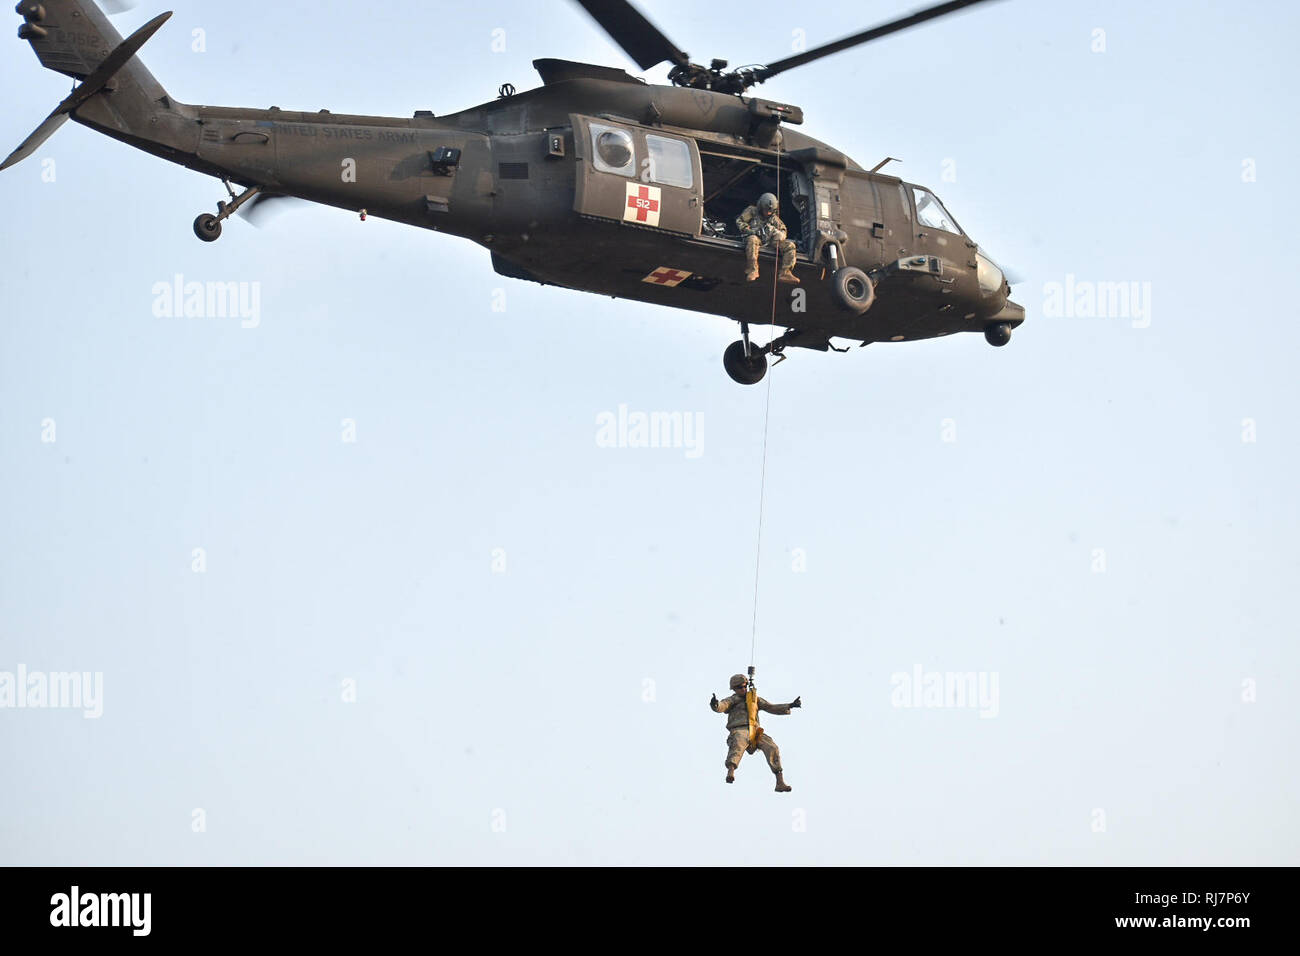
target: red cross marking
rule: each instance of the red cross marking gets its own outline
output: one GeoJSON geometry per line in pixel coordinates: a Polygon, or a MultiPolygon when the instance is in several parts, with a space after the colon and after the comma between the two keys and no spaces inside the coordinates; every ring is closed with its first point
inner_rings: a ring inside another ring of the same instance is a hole
{"type": "Polygon", "coordinates": [[[637,196],[627,196],[627,206],[636,210],[636,217],[639,222],[647,222],[649,212],[658,212],[660,205],[659,200],[649,199],[649,187],[640,186],[637,196]]]}
{"type": "Polygon", "coordinates": [[[680,282],[691,274],[687,272],[682,272],[664,267],[661,267],[650,274],[646,280],[661,284],[667,283],[680,282]]]}

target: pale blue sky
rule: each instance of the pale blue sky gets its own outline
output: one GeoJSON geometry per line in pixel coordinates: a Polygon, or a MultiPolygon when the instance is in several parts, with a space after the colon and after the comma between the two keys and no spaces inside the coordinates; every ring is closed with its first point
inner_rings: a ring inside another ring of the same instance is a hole
{"type": "MultiPolygon", "coordinates": [[[[789,73],[759,91],[804,107],[807,130],[869,166],[892,154],[899,175],[933,187],[969,234],[1026,280],[1015,290],[1029,317],[1005,350],[973,335],[826,355],[796,351],[774,371],[758,642],[759,690],[772,701],[803,694],[804,710],[765,724],[782,748],[793,793],[778,797],[758,756],[723,785],[724,728],[705,704],[748,659],[764,391],[732,384],[720,368],[731,322],[501,279],[480,247],[445,236],[307,206],[258,231],[236,220],[213,246],[193,238],[190,221],[223,195],[220,184],[69,124],[27,162],[0,175],[0,501],[0,669],[103,671],[105,714],[0,709],[0,862],[55,864],[448,863],[1297,864],[1297,745],[1297,309],[1286,288],[1297,253],[1294,3],[1033,3],[1010,0],[789,73]],[[261,323],[155,317],[152,288],[180,273],[189,279],[261,283],[261,323]],[[999,674],[999,713],[892,707],[890,676],[914,669],[999,674]],[[704,452],[597,447],[596,417],[619,406],[699,415],[704,452]],[[1151,320],[1044,317],[1046,284],[1077,280],[1151,283],[1151,320]],[[191,572],[193,548],[207,549],[207,573],[191,572]],[[356,420],[357,442],[340,441],[340,420],[356,420]],[[342,680],[356,680],[357,703],[340,701],[342,680]]],[[[183,102],[383,114],[448,113],[537,82],[529,61],[547,55],[634,68],[574,4],[319,4],[307,23],[292,4],[182,2],[142,58],[183,102]],[[206,53],[191,51],[192,29],[206,29],[206,53]]],[[[793,29],[822,42],[915,9],[917,2],[753,4],[746,13],[679,0],[646,0],[645,12],[697,60],[765,61],[788,54],[793,29]]],[[[13,36],[0,47],[1,153],[15,147],[68,90],[13,36]]],[[[123,35],[163,8],[148,2],[114,20],[123,35]]]]}

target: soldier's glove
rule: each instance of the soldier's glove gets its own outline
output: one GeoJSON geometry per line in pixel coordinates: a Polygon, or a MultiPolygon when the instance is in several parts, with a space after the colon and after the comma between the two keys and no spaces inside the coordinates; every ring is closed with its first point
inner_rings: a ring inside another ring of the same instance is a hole
{"type": "Polygon", "coordinates": [[[785,241],[787,237],[785,232],[780,230],[774,230],[772,233],[772,238],[779,242],[785,241]]]}
{"type": "Polygon", "coordinates": [[[801,701],[801,697],[796,697],[796,699],[789,704],[790,708],[799,708],[802,706],[801,701]]]}
{"type": "Polygon", "coordinates": [[[711,708],[716,710],[718,703],[718,699],[715,693],[711,696],[710,704],[711,708]]]}

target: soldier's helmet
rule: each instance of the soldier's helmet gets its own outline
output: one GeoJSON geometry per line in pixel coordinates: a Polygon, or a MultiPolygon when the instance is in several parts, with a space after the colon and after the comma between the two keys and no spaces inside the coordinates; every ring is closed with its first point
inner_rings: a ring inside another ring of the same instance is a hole
{"type": "Polygon", "coordinates": [[[758,200],[758,208],[761,214],[765,216],[770,216],[776,214],[778,210],[778,201],[775,195],[768,193],[763,193],[758,200]]]}
{"type": "Polygon", "coordinates": [[[738,690],[743,688],[747,685],[747,680],[745,676],[741,674],[735,674],[730,679],[729,685],[732,690],[738,690]]]}

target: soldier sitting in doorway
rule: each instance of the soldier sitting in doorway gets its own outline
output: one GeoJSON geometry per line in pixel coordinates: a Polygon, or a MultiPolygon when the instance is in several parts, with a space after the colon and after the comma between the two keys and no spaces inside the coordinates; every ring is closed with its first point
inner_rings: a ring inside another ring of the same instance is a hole
{"type": "Polygon", "coordinates": [[[760,196],[756,205],[748,206],[736,220],[736,224],[745,242],[746,269],[745,277],[748,282],[759,278],[758,257],[759,249],[764,246],[774,249],[779,253],[779,271],[777,277],[778,282],[798,284],[800,280],[792,272],[796,257],[796,245],[787,238],[787,229],[778,214],[778,200],[772,193],[765,193],[760,196]]]}

